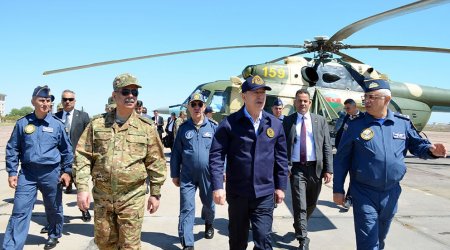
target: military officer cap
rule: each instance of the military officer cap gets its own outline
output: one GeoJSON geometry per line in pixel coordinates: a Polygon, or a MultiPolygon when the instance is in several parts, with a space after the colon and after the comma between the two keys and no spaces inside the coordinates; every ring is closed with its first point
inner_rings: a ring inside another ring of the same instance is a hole
{"type": "MultiPolygon", "coordinates": [[[[46,85],[42,86],[37,86],[34,90],[32,96],[33,97],[39,97],[48,98],[52,98],[52,95],[50,93],[50,88],[46,85]]],[[[54,96],[52,100],[53,102],[54,98],[54,96]]]]}
{"type": "Polygon", "coordinates": [[[131,85],[135,85],[138,87],[136,88],[141,88],[141,85],[139,85],[137,78],[132,75],[128,73],[124,73],[124,74],[119,75],[114,79],[113,83],[113,87],[114,91],[117,91],[118,89],[126,87],[131,85]]]}
{"type": "Polygon", "coordinates": [[[364,82],[363,86],[364,92],[369,92],[382,89],[386,89],[390,90],[390,88],[389,84],[386,80],[380,79],[367,79],[369,80],[364,80],[364,82]]]}
{"type": "Polygon", "coordinates": [[[283,101],[282,103],[281,99],[278,98],[274,101],[273,106],[283,106],[283,101]]]}
{"type": "Polygon", "coordinates": [[[214,112],[213,111],[211,107],[209,106],[207,107],[206,107],[204,112],[205,114],[210,113],[214,112]]]}
{"type": "Polygon", "coordinates": [[[251,76],[247,78],[246,79],[242,85],[242,93],[244,93],[247,91],[253,91],[258,89],[263,88],[266,90],[271,90],[271,88],[265,84],[264,80],[259,76],[257,75],[253,76],[251,76]]]}
{"type": "Polygon", "coordinates": [[[205,98],[202,94],[198,92],[194,92],[190,97],[189,102],[198,101],[200,101],[204,103],[206,102],[205,98]]]}

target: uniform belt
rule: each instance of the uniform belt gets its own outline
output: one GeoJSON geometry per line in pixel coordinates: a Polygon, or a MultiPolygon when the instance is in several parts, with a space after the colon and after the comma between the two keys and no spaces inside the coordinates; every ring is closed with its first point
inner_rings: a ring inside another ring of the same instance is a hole
{"type": "Polygon", "coordinates": [[[292,166],[301,166],[299,167],[306,166],[314,166],[316,165],[316,161],[308,161],[304,163],[298,162],[292,162],[292,166]]]}

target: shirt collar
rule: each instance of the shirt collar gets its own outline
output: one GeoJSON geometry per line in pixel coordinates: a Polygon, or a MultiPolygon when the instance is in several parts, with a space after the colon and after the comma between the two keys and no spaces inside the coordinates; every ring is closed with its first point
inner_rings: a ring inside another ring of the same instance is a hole
{"type": "Polygon", "coordinates": [[[244,105],[244,110],[243,108],[244,115],[252,121],[252,123],[254,123],[261,120],[262,116],[262,111],[260,111],[259,115],[256,121],[254,121],[252,117],[247,110],[245,106],[244,105]]]}
{"type": "Polygon", "coordinates": [[[311,115],[309,111],[304,115],[300,114],[302,113],[297,112],[297,116],[298,118],[302,118],[304,116],[307,120],[311,119],[311,115]]]}

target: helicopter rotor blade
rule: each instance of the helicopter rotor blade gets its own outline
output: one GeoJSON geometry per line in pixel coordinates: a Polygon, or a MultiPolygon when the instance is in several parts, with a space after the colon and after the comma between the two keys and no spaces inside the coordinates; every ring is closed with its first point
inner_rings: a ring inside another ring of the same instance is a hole
{"type": "Polygon", "coordinates": [[[284,59],[288,57],[295,56],[311,52],[307,50],[303,50],[305,51],[301,51],[287,56],[283,56],[272,60],[265,63],[274,63],[284,59]]]}
{"type": "Polygon", "coordinates": [[[140,60],[144,59],[160,57],[169,56],[180,54],[194,53],[206,51],[221,50],[231,49],[252,48],[303,48],[303,45],[243,45],[239,46],[229,46],[219,47],[207,48],[188,50],[177,51],[150,55],[135,57],[128,58],[115,60],[106,61],[83,65],[53,70],[45,71],[42,75],[46,75],[70,71],[82,69],[94,67],[125,62],[140,60]]]}
{"type": "Polygon", "coordinates": [[[327,42],[327,44],[331,44],[336,41],[341,41],[347,38],[358,31],[371,25],[388,19],[411,13],[429,8],[435,7],[435,6],[448,3],[450,2],[449,0],[422,0],[393,9],[371,16],[358,21],[351,24],[343,28],[334,34],[327,42]]]}
{"type": "Polygon", "coordinates": [[[333,53],[336,54],[340,56],[341,56],[342,59],[347,62],[356,63],[365,64],[361,61],[359,61],[359,60],[348,55],[339,51],[333,53]]]}
{"type": "Polygon", "coordinates": [[[407,46],[387,45],[347,45],[346,48],[351,49],[366,49],[375,48],[379,50],[390,50],[411,51],[430,52],[445,53],[450,53],[450,49],[448,48],[439,48],[431,47],[411,46],[407,46]]]}

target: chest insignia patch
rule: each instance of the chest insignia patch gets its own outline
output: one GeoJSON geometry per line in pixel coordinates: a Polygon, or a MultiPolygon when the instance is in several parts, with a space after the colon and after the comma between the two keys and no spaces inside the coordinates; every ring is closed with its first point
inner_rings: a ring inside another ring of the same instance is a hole
{"type": "Polygon", "coordinates": [[[367,141],[373,138],[374,136],[374,132],[371,128],[367,128],[363,130],[360,135],[362,139],[363,139],[367,141]]]}
{"type": "Polygon", "coordinates": [[[43,127],[43,132],[46,132],[53,133],[53,128],[51,127],[43,127]]]}
{"type": "Polygon", "coordinates": [[[204,132],[203,135],[204,138],[211,138],[212,137],[212,133],[210,132],[204,132]]]}
{"type": "Polygon", "coordinates": [[[394,139],[399,139],[406,140],[406,138],[405,134],[401,133],[395,133],[394,131],[393,136],[394,139]]]}
{"type": "Polygon", "coordinates": [[[266,131],[266,133],[269,138],[273,138],[275,134],[274,130],[272,128],[268,128],[266,131]]]}
{"type": "Polygon", "coordinates": [[[190,139],[192,139],[194,135],[194,131],[192,130],[190,130],[185,133],[185,138],[189,140],[190,139]]]}
{"type": "Polygon", "coordinates": [[[24,127],[24,132],[27,134],[31,134],[35,131],[36,127],[32,124],[29,124],[24,127]]]}

